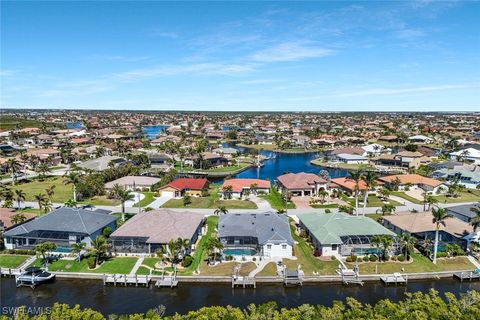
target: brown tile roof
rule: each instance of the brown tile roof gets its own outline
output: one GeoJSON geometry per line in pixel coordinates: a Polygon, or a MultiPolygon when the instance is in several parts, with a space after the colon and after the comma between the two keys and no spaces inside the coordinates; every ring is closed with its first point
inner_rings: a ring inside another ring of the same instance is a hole
{"type": "Polygon", "coordinates": [[[407,184],[414,184],[412,185],[421,184],[436,187],[442,184],[443,182],[441,181],[426,177],[416,174],[401,174],[397,175],[393,175],[382,177],[381,176],[378,180],[385,182],[391,182],[397,178],[398,177],[402,185],[407,184]]]}
{"type": "Polygon", "coordinates": [[[245,188],[249,188],[253,184],[257,184],[257,187],[261,189],[269,189],[270,187],[270,181],[266,180],[258,179],[229,179],[224,181],[223,187],[228,186],[232,186],[232,191],[235,192],[240,192],[245,188]]]}
{"type": "MultiPolygon", "coordinates": [[[[9,228],[13,226],[13,225],[11,221],[11,217],[18,213],[14,209],[8,208],[0,208],[0,221],[3,225],[5,228],[9,228]]],[[[20,212],[26,217],[26,221],[30,220],[36,217],[34,214],[25,212],[20,212]]]]}
{"type": "Polygon", "coordinates": [[[327,181],[320,177],[314,174],[310,173],[300,172],[302,173],[290,173],[282,175],[277,178],[279,182],[288,189],[310,189],[316,183],[327,183],[327,181]]]}
{"type": "MultiPolygon", "coordinates": [[[[331,182],[338,185],[339,186],[349,190],[354,191],[355,187],[355,181],[350,178],[346,177],[343,177],[339,178],[331,179],[331,182]]],[[[360,180],[359,183],[359,190],[366,190],[367,188],[365,182],[362,180],[360,180]]]]}

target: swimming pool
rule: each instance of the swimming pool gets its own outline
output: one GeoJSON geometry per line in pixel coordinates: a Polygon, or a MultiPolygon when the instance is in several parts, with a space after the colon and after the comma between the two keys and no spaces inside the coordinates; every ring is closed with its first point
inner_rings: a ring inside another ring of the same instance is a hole
{"type": "Polygon", "coordinates": [[[227,249],[223,250],[224,255],[227,256],[251,256],[256,254],[256,250],[255,249],[247,248],[230,248],[232,249],[227,249]]]}
{"type": "Polygon", "coordinates": [[[353,250],[352,251],[354,255],[365,255],[374,254],[378,255],[382,253],[382,250],[381,250],[377,248],[353,248],[353,250]]]}
{"type": "Polygon", "coordinates": [[[63,253],[70,253],[72,249],[69,247],[65,247],[59,246],[61,247],[57,247],[54,251],[56,252],[63,253]]]}

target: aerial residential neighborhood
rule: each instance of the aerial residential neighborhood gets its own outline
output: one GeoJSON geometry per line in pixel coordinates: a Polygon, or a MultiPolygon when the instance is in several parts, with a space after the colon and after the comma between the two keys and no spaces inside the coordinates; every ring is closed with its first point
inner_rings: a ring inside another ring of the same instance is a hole
{"type": "Polygon", "coordinates": [[[0,1],[0,320],[115,320],[360,320],[394,319],[471,320],[480,318],[480,1],[450,0],[354,1],[306,0],[233,1],[173,0],[7,1],[0,1]]]}

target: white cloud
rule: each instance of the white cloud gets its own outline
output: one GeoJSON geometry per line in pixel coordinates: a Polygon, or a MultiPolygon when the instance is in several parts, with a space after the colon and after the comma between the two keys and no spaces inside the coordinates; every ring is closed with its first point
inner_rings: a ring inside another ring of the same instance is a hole
{"type": "Polygon", "coordinates": [[[271,62],[294,61],[310,58],[317,58],[332,55],[334,51],[326,48],[306,45],[298,42],[285,42],[260,51],[259,51],[248,57],[252,60],[259,62],[271,62]]]}

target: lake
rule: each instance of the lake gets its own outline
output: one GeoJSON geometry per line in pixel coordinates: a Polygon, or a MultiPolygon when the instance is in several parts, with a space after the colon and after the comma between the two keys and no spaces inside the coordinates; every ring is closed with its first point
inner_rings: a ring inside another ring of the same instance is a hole
{"type": "Polygon", "coordinates": [[[404,298],[406,292],[420,291],[425,292],[433,288],[441,293],[450,292],[457,294],[471,290],[480,290],[480,282],[460,282],[454,279],[443,279],[435,281],[411,281],[405,286],[385,286],[378,281],[366,283],[362,286],[351,285],[347,286],[338,283],[306,284],[301,287],[294,287],[286,288],[280,284],[259,284],[256,289],[232,289],[230,284],[200,283],[190,284],[181,282],[176,289],[149,287],[140,287],[104,286],[101,280],[75,280],[57,279],[54,283],[42,285],[33,290],[27,287],[16,288],[14,278],[2,278],[0,282],[2,311],[7,307],[16,307],[24,305],[28,307],[47,307],[56,302],[65,303],[72,305],[78,304],[82,307],[88,307],[99,311],[106,315],[113,313],[121,314],[136,313],[142,313],[162,305],[166,306],[166,314],[171,315],[176,312],[183,313],[205,306],[218,305],[224,306],[231,305],[244,308],[251,303],[261,304],[270,301],[276,301],[280,307],[294,307],[305,303],[314,304],[331,305],[336,300],[343,300],[347,297],[352,297],[364,303],[374,304],[381,299],[386,298],[396,301],[404,298]]]}
{"type": "Polygon", "coordinates": [[[154,140],[158,135],[160,133],[164,130],[170,127],[167,125],[153,125],[151,126],[146,126],[142,127],[142,132],[146,135],[149,140],[154,140]]]}
{"type": "Polygon", "coordinates": [[[83,127],[83,123],[79,121],[77,122],[68,122],[66,125],[67,129],[82,129],[83,127]]]}

